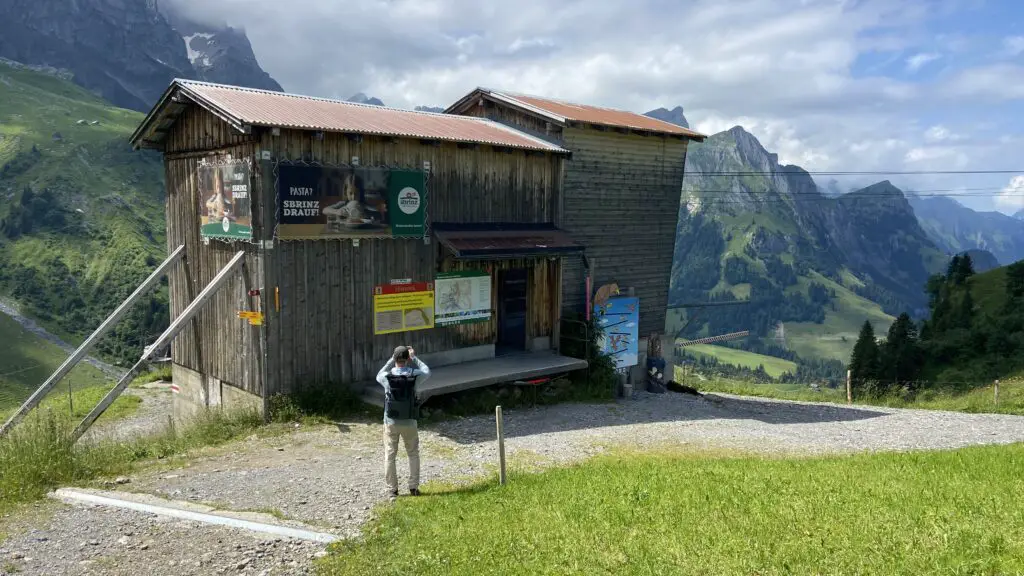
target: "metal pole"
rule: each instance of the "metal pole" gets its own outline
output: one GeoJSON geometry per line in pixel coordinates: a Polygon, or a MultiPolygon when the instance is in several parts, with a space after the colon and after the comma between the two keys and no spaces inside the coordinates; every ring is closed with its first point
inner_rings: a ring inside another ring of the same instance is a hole
{"type": "Polygon", "coordinates": [[[506,465],[503,430],[503,418],[501,406],[496,406],[496,421],[499,457],[499,485],[506,485],[506,465]]]}
{"type": "Polygon", "coordinates": [[[164,349],[188,324],[230,278],[244,261],[245,251],[239,251],[232,259],[171,324],[165,332],[150,346],[146,348],[144,353],[140,359],[118,383],[85,418],[74,431],[72,435],[72,442],[76,442],[116,399],[130,383],[138,371],[153,357],[164,349]]]}
{"type": "Polygon", "coordinates": [[[69,411],[69,415],[73,418],[74,417],[73,404],[72,380],[69,376],[68,381],[69,385],[68,386],[69,411]]]}
{"type": "Polygon", "coordinates": [[[173,265],[179,261],[185,254],[185,246],[181,245],[126,299],[118,307],[32,395],[7,421],[0,429],[0,437],[4,436],[14,426],[23,419],[26,414],[40,403],[49,391],[80,362],[100,339],[110,331],[128,312],[131,306],[144,294],[154,287],[173,265]]]}
{"type": "Polygon", "coordinates": [[[994,403],[997,407],[998,406],[999,396],[999,381],[998,379],[994,381],[994,403]]]}

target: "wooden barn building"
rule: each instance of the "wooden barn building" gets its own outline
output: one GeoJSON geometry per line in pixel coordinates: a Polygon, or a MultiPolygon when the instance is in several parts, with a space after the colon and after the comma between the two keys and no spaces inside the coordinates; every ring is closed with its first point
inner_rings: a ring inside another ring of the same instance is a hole
{"type": "Polygon", "coordinates": [[[642,351],[649,337],[664,335],[670,279],[687,148],[690,142],[703,142],[706,137],[692,130],[636,113],[558,101],[552,99],[478,88],[448,108],[445,113],[490,119],[571,151],[571,159],[566,161],[562,197],[561,227],[586,248],[584,257],[565,258],[562,274],[564,309],[582,311],[588,304],[585,278],[590,276],[590,294],[600,286],[616,283],[622,291],[631,290],[639,300],[640,347],[642,351]]]}
{"type": "Polygon", "coordinates": [[[585,151],[581,165],[566,167],[570,152],[560,144],[486,118],[416,112],[176,79],[132,136],[132,146],[162,151],[166,170],[168,248],[185,245],[185,261],[169,275],[171,317],[176,319],[229,263],[238,262],[239,270],[171,345],[177,417],[205,407],[251,404],[265,410],[270,396],[326,383],[368,385],[397,344],[412,345],[435,372],[426,395],[584,368],[587,362],[558,355],[561,310],[581,300],[582,277],[562,259],[577,260],[586,247],[563,230],[567,213],[597,251],[599,276],[637,286],[652,317],[662,317],[674,224],[686,139],[668,131],[616,136],[631,144],[624,157],[637,158],[650,148],[651,158],[633,168],[591,136],[617,134],[589,127],[555,138],[585,151]],[[606,226],[607,241],[594,232],[596,226],[606,226]],[[602,189],[589,203],[581,194],[602,189]]]}

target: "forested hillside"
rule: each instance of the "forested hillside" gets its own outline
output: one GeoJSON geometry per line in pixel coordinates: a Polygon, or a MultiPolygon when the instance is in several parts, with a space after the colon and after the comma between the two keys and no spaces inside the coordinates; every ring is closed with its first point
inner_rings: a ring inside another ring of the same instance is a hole
{"type": "Polygon", "coordinates": [[[741,346],[760,352],[776,347],[775,355],[796,360],[829,359],[839,362],[847,360],[861,324],[866,318],[887,329],[893,315],[907,309],[920,316],[928,310],[922,289],[928,277],[946,263],[944,254],[927,238],[902,192],[886,181],[833,199],[823,195],[808,173],[797,167],[779,165],[776,155],[767,152],[753,136],[738,126],[693,147],[688,156],[671,289],[671,303],[742,301],[746,304],[711,309],[695,321],[692,313],[674,315],[676,328],[688,324],[682,335],[692,337],[750,330],[756,337],[741,346]]]}
{"type": "MultiPolygon", "coordinates": [[[[141,114],[112,107],[64,77],[8,63],[0,63],[0,199],[0,296],[17,301],[25,312],[56,333],[71,339],[89,334],[165,255],[162,164],[157,154],[132,151],[126,139],[142,119],[141,114]]],[[[97,352],[124,361],[137,355],[150,336],[158,333],[168,324],[167,296],[160,290],[144,301],[101,344],[97,352]]]]}
{"type": "Polygon", "coordinates": [[[976,275],[970,255],[955,256],[944,273],[932,277],[927,284],[926,293],[930,302],[930,317],[918,326],[906,315],[902,315],[880,342],[876,342],[874,327],[866,323],[849,362],[854,380],[861,389],[884,394],[898,388],[916,389],[934,387],[968,389],[1024,370],[1024,261],[976,275]]]}

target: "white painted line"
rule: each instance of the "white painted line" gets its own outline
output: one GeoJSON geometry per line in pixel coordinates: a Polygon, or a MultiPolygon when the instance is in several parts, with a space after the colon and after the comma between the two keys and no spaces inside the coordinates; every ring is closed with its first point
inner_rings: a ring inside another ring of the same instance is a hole
{"type": "Polygon", "coordinates": [[[341,539],[336,535],[250,521],[228,517],[182,510],[174,508],[140,503],[83,492],[71,489],[58,489],[52,495],[64,501],[89,503],[133,510],[158,515],[224,526],[277,535],[283,537],[325,543],[331,543],[341,539]]]}

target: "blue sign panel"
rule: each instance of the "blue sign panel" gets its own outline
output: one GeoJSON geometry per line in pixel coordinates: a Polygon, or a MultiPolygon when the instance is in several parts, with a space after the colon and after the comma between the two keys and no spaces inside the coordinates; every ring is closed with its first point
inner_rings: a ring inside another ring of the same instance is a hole
{"type": "Polygon", "coordinates": [[[603,330],[603,335],[598,344],[603,353],[610,355],[618,369],[634,366],[638,364],[638,353],[639,297],[611,297],[604,305],[594,305],[594,312],[597,325],[603,330]]]}

